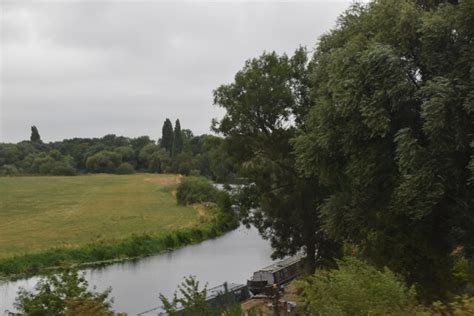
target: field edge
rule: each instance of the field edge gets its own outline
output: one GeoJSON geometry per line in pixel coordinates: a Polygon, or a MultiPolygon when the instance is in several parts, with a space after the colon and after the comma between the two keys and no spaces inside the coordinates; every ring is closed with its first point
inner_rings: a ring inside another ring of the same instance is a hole
{"type": "Polygon", "coordinates": [[[192,227],[182,228],[165,233],[133,235],[124,239],[114,242],[94,243],[74,248],[56,248],[31,254],[18,255],[10,258],[0,259],[0,282],[29,277],[67,268],[81,268],[107,265],[123,261],[137,259],[173,250],[219,236],[238,227],[239,223],[236,214],[222,211],[216,207],[209,210],[210,214],[204,223],[196,224],[192,227]]]}

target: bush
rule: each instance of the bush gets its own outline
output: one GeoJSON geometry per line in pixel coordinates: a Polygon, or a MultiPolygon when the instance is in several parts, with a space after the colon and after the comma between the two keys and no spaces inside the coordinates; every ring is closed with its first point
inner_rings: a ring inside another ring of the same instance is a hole
{"type": "Polygon", "coordinates": [[[321,272],[302,281],[298,285],[302,291],[302,295],[307,311],[310,315],[378,315],[402,314],[413,308],[415,301],[415,290],[409,288],[392,272],[386,268],[380,271],[364,262],[352,257],[346,257],[345,259],[338,261],[338,269],[321,272]]]}
{"type": "Polygon", "coordinates": [[[17,175],[19,172],[15,165],[7,164],[0,168],[0,175],[5,175],[10,176],[17,175]]]}
{"type": "Polygon", "coordinates": [[[68,270],[59,275],[50,275],[41,279],[37,284],[32,292],[26,290],[22,288],[18,291],[18,296],[15,303],[15,307],[23,314],[30,315],[115,315],[111,310],[111,300],[108,298],[111,288],[101,293],[92,292],[88,290],[88,284],[83,275],[79,275],[77,271],[72,271],[68,270]]]}
{"type": "Polygon", "coordinates": [[[435,302],[429,307],[419,306],[416,311],[416,316],[443,316],[448,315],[461,316],[474,315],[474,297],[462,296],[456,296],[454,300],[448,303],[447,304],[439,301],[435,302]]]}
{"type": "Polygon", "coordinates": [[[182,178],[181,182],[178,187],[177,192],[177,198],[178,204],[184,205],[194,203],[212,202],[216,202],[219,191],[213,186],[212,182],[207,179],[203,177],[186,177],[182,178]]]}
{"type": "Polygon", "coordinates": [[[132,165],[129,163],[123,163],[117,168],[116,173],[119,174],[133,174],[135,171],[133,165],[132,165]]]}
{"type": "Polygon", "coordinates": [[[231,197],[229,193],[225,191],[221,191],[217,193],[217,204],[220,210],[226,212],[230,212],[232,209],[232,201],[231,197]]]}
{"type": "Polygon", "coordinates": [[[178,287],[178,291],[175,292],[173,297],[170,301],[162,294],[160,294],[160,299],[167,314],[174,316],[189,314],[190,315],[210,315],[210,308],[206,305],[207,289],[207,284],[201,290],[198,282],[195,277],[191,276],[184,279],[184,281],[178,287]]]}
{"type": "Polygon", "coordinates": [[[39,167],[39,170],[40,174],[51,175],[60,175],[69,176],[76,175],[77,172],[76,169],[67,163],[62,161],[50,161],[52,162],[47,162],[43,164],[39,167]]]}
{"type": "Polygon", "coordinates": [[[224,315],[231,316],[235,315],[237,316],[244,315],[240,305],[233,294],[228,291],[226,282],[224,285],[224,291],[218,294],[212,304],[208,304],[205,299],[208,295],[207,283],[202,289],[199,282],[193,275],[185,278],[173,295],[172,299],[168,299],[162,294],[160,294],[160,298],[167,315],[174,316],[192,315],[211,316],[219,316],[224,315]]]}

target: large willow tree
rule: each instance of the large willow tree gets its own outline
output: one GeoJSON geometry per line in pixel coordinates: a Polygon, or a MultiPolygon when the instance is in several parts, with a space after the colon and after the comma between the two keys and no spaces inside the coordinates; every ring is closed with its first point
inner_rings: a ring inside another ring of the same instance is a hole
{"type": "Polygon", "coordinates": [[[355,5],[340,18],[337,28],[322,37],[314,56],[311,81],[313,106],[306,120],[305,129],[295,142],[299,170],[306,176],[319,178],[320,182],[315,191],[322,185],[330,189],[332,195],[322,204],[321,211],[325,230],[333,238],[358,245],[364,254],[376,264],[386,265],[405,276],[410,283],[419,285],[419,291],[428,298],[439,297],[458,286],[451,276],[456,253],[471,257],[474,253],[474,202],[473,180],[474,164],[473,154],[474,120],[474,1],[402,1],[380,0],[364,5],[355,5]]]}
{"type": "Polygon", "coordinates": [[[237,73],[233,83],[221,86],[214,91],[214,103],[225,109],[226,113],[222,120],[214,122],[214,130],[226,136],[227,151],[237,165],[240,173],[252,184],[245,193],[245,199],[248,203],[241,202],[242,209],[247,212],[251,207],[256,209],[246,214],[246,218],[256,226],[262,235],[270,240],[274,250],[274,257],[281,257],[302,250],[306,252],[310,269],[314,270],[315,266],[324,259],[332,257],[337,248],[325,235],[320,228],[321,223],[317,207],[322,201],[326,193],[313,178],[299,175],[295,167],[295,159],[290,141],[295,137],[297,129],[310,106],[308,95],[308,63],[306,50],[300,49],[290,58],[272,53],[265,53],[258,58],[248,60],[242,70],[237,73]]]}

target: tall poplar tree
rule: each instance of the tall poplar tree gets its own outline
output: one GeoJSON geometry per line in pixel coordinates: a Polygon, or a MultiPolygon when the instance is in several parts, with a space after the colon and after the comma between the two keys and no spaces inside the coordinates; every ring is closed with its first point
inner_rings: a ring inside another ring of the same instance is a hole
{"type": "Polygon", "coordinates": [[[36,126],[32,126],[31,129],[31,133],[30,140],[33,142],[41,142],[41,140],[38,130],[36,126]]]}
{"type": "Polygon", "coordinates": [[[173,138],[174,140],[173,127],[171,121],[167,118],[164,123],[162,129],[162,137],[160,142],[160,146],[164,149],[171,155],[173,147],[173,138]]]}
{"type": "Polygon", "coordinates": [[[182,152],[183,146],[183,137],[180,125],[180,122],[178,118],[175,123],[174,133],[173,144],[173,152],[172,150],[173,155],[180,154],[178,153],[182,152]]]}

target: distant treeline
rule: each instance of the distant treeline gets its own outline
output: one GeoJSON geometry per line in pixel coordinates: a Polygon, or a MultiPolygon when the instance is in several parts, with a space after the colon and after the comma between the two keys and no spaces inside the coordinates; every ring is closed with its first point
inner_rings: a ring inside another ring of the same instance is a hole
{"type": "Polygon", "coordinates": [[[166,119],[163,128],[163,137],[156,142],[147,136],[131,138],[110,134],[100,138],[80,138],[66,139],[62,141],[46,143],[42,142],[37,128],[33,125],[30,141],[22,141],[16,144],[8,143],[0,143],[0,175],[73,175],[85,173],[106,173],[127,174],[136,172],[167,173],[180,173],[186,175],[202,175],[218,181],[231,180],[233,176],[231,164],[224,154],[224,142],[222,138],[210,135],[194,136],[192,132],[188,129],[181,130],[179,120],[176,121],[174,130],[170,120],[166,119]]]}

